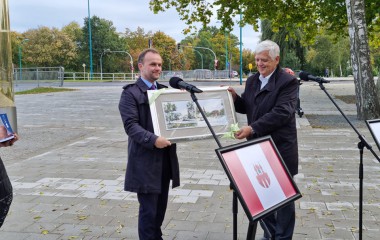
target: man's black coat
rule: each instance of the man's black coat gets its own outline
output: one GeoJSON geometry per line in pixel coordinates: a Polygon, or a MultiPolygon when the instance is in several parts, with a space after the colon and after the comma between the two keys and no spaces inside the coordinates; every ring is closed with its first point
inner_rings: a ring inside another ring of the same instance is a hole
{"type": "MultiPolygon", "coordinates": [[[[119,108],[125,131],[128,136],[128,160],[124,186],[124,190],[139,193],[161,193],[162,165],[162,161],[170,161],[172,184],[173,188],[179,186],[179,166],[176,151],[176,143],[163,149],[159,149],[154,146],[155,142],[158,137],[154,133],[153,125],[147,93],[148,87],[140,77],[135,83],[124,86],[119,104],[119,108]]],[[[157,83],[157,88],[168,88],[164,85],[157,83]]]]}
{"type": "Polygon", "coordinates": [[[296,121],[295,117],[298,88],[298,80],[293,76],[287,73],[278,66],[264,88],[260,90],[261,82],[259,79],[259,73],[252,76],[247,79],[245,89],[241,97],[239,95],[234,103],[236,111],[247,115],[248,124],[253,128],[255,134],[247,140],[268,135],[271,136],[283,159],[288,169],[293,176],[298,173],[298,149],[297,140],[296,121]]]}

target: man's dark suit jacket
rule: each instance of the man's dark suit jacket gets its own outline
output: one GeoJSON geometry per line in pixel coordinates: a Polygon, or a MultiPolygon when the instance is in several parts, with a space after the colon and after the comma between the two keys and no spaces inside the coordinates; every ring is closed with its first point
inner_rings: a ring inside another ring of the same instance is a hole
{"type": "Polygon", "coordinates": [[[278,66],[264,88],[260,91],[261,82],[259,79],[259,73],[252,76],[247,79],[245,89],[241,97],[239,95],[234,103],[236,111],[247,115],[248,124],[254,129],[254,135],[249,137],[248,140],[268,135],[272,135],[271,136],[283,159],[288,169],[293,176],[298,173],[298,152],[295,110],[297,100],[298,82],[295,77],[287,73],[278,66]]]}
{"type": "MultiPolygon", "coordinates": [[[[124,186],[124,190],[139,193],[161,193],[161,185],[163,161],[170,161],[172,185],[173,188],[179,186],[179,166],[176,151],[176,143],[163,149],[159,149],[154,146],[155,142],[158,137],[154,133],[153,125],[147,93],[148,87],[140,77],[135,83],[124,86],[119,104],[119,108],[125,131],[128,136],[128,160],[124,186]]],[[[164,85],[157,83],[157,88],[168,88],[164,85]]]]}

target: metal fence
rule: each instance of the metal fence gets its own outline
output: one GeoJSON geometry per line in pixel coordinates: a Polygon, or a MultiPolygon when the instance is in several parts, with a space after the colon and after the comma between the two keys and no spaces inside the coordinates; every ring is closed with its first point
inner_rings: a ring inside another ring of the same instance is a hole
{"type": "Polygon", "coordinates": [[[63,86],[64,76],[64,67],[37,67],[35,68],[14,68],[13,73],[14,83],[19,90],[26,90],[38,87],[59,87],[63,86]]]}
{"type": "Polygon", "coordinates": [[[196,70],[178,71],[163,71],[161,75],[160,80],[170,80],[170,78],[175,76],[181,78],[185,80],[216,80],[233,78],[234,77],[232,73],[232,71],[226,70],[218,70],[198,69],[194,69],[196,70]]]}
{"type": "MultiPolygon", "coordinates": [[[[92,79],[106,81],[118,81],[135,80],[137,75],[139,74],[125,73],[93,73],[92,75],[92,79]]],[[[86,72],[65,72],[64,75],[64,80],[68,80],[79,81],[83,80],[87,81],[91,80],[91,76],[90,73],[86,72]]]]}
{"type": "MultiPolygon", "coordinates": [[[[160,78],[161,81],[169,81],[171,77],[175,76],[181,78],[185,80],[202,80],[223,79],[234,78],[232,71],[224,70],[219,70],[198,69],[194,70],[181,71],[179,70],[171,71],[162,71],[160,78]]],[[[112,81],[135,81],[139,76],[139,72],[135,73],[93,73],[92,78],[93,80],[112,81]]],[[[64,72],[64,80],[81,81],[85,80],[86,81],[90,81],[91,79],[90,73],[86,72],[64,72]]]]}
{"type": "MultiPolygon", "coordinates": [[[[113,81],[134,81],[139,77],[139,73],[93,73],[91,77],[89,72],[65,72],[63,67],[37,67],[35,68],[14,68],[13,74],[14,78],[14,82],[16,85],[28,85],[28,89],[35,87],[59,87],[63,86],[64,81],[88,81],[92,80],[113,81]]],[[[162,71],[160,78],[161,81],[169,81],[172,77],[176,76],[186,80],[213,80],[234,78],[233,72],[228,70],[220,70],[196,69],[195,70],[177,71],[162,71]]]]}

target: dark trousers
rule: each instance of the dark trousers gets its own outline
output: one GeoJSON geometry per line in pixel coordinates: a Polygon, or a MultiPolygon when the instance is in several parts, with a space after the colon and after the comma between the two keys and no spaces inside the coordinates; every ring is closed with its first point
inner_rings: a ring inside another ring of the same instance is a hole
{"type": "Polygon", "coordinates": [[[161,193],[137,193],[138,200],[140,204],[139,211],[139,220],[138,224],[139,240],[162,240],[162,233],[161,228],[165,215],[167,207],[168,199],[169,188],[171,176],[170,171],[170,164],[164,160],[163,167],[161,187],[161,193]]]}
{"type": "MultiPolygon", "coordinates": [[[[291,202],[274,213],[262,219],[270,233],[271,237],[264,231],[264,238],[268,239],[281,240],[288,240],[292,239],[293,234],[295,225],[295,203],[291,202]]],[[[263,225],[262,227],[264,230],[265,228],[263,225]]],[[[263,224],[260,222],[261,226],[263,224]]]]}
{"type": "Polygon", "coordinates": [[[8,213],[13,197],[13,195],[12,186],[6,171],[5,167],[0,157],[0,228],[1,228],[8,213]]]}

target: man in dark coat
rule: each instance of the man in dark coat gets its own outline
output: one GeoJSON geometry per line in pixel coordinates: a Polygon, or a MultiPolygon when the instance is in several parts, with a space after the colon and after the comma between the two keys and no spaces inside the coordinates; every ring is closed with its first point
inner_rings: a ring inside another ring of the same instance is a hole
{"type": "Polygon", "coordinates": [[[179,167],[175,144],[173,144],[164,137],[155,135],[154,132],[147,92],[148,89],[156,89],[165,88],[167,87],[155,81],[159,79],[162,69],[162,59],[159,53],[153,49],[146,49],[139,55],[138,64],[141,76],[135,83],[124,86],[119,105],[119,109],[125,130],[128,136],[128,160],[125,181],[124,190],[134,192],[136,192],[140,206],[139,211],[139,221],[138,228],[140,240],[153,240],[162,239],[161,227],[167,207],[170,179],[172,179],[172,188],[179,186],[179,167]]]}
{"type": "MultiPolygon", "coordinates": [[[[247,115],[248,126],[243,126],[234,136],[239,139],[247,138],[248,140],[268,135],[271,136],[292,176],[298,174],[298,152],[295,110],[297,99],[298,83],[297,78],[289,74],[279,67],[279,59],[280,51],[278,45],[271,41],[267,40],[258,44],[255,51],[255,59],[258,73],[252,76],[247,79],[245,89],[241,96],[238,96],[233,88],[228,88],[232,94],[236,111],[247,115]]],[[[291,239],[293,234],[295,223],[295,206],[293,202],[276,211],[274,214],[262,219],[271,234],[265,233],[263,239],[291,239]]]]}

